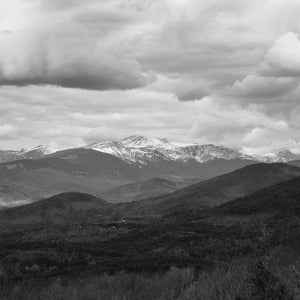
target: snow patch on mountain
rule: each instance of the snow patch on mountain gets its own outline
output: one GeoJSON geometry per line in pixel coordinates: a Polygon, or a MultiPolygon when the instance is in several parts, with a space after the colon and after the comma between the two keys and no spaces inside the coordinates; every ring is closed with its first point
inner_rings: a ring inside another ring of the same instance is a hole
{"type": "Polygon", "coordinates": [[[16,160],[25,159],[39,159],[45,156],[46,155],[53,153],[57,151],[56,149],[52,149],[48,147],[43,145],[39,145],[39,146],[31,148],[27,148],[27,149],[23,148],[19,150],[0,150],[0,163],[8,162],[16,160]]]}
{"type": "Polygon", "coordinates": [[[300,160],[300,154],[295,154],[288,150],[281,150],[281,151],[274,153],[268,153],[262,156],[257,156],[257,159],[263,162],[281,162],[286,163],[290,161],[296,160],[300,160]]]}
{"type": "Polygon", "coordinates": [[[131,136],[118,141],[96,143],[86,146],[86,148],[92,149],[110,154],[118,157],[130,163],[135,163],[146,164],[151,161],[152,162],[164,160],[175,161],[184,161],[195,160],[200,163],[203,163],[217,158],[230,160],[231,159],[253,159],[253,157],[244,154],[236,150],[234,150],[221,146],[211,145],[213,144],[205,145],[171,142],[166,139],[150,138],[142,136],[131,136]]]}
{"type": "Polygon", "coordinates": [[[24,148],[20,150],[20,153],[25,153],[38,152],[44,155],[47,155],[55,152],[58,150],[55,150],[43,145],[40,145],[32,148],[24,149],[24,148]]]}

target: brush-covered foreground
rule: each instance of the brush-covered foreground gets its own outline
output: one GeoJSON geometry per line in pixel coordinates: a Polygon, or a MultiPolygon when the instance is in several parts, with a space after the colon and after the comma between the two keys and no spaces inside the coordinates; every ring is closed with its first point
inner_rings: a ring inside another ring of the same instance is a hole
{"type": "Polygon", "coordinates": [[[300,287],[300,221],[297,215],[284,215],[226,216],[219,217],[212,222],[212,218],[194,219],[194,213],[183,217],[171,216],[158,220],[124,220],[110,223],[62,225],[2,228],[1,232],[0,299],[187,299],[299,299],[300,287]]]}
{"type": "Polygon", "coordinates": [[[300,275],[300,262],[294,266],[277,267],[276,257],[267,259],[257,260],[244,259],[235,261],[230,264],[222,264],[210,273],[204,272],[196,273],[193,268],[179,269],[174,267],[165,273],[153,275],[121,272],[116,275],[110,275],[78,277],[59,277],[41,280],[23,282],[13,286],[3,288],[1,292],[1,299],[6,300],[22,299],[27,300],[43,299],[48,300],[63,300],[67,299],[78,300],[120,300],[127,299],[138,300],[167,299],[187,300],[244,299],[298,299],[300,290],[297,281],[300,275]]]}
{"type": "MultiPolygon", "coordinates": [[[[61,217],[66,221],[55,223],[49,216],[42,222],[20,224],[3,222],[0,226],[0,299],[112,299],[279,299],[300,299],[300,178],[297,177],[261,190],[245,197],[228,202],[218,207],[195,211],[186,210],[158,217],[145,216],[128,217],[120,216],[103,202],[96,216],[85,219],[73,216],[81,216],[80,207],[68,199],[63,199],[64,207],[68,208],[61,217]],[[99,212],[110,213],[110,218],[100,216],[99,212]]],[[[92,204],[97,200],[88,198],[88,203],[92,204]]],[[[38,209],[39,214],[45,211],[38,209]]]]}

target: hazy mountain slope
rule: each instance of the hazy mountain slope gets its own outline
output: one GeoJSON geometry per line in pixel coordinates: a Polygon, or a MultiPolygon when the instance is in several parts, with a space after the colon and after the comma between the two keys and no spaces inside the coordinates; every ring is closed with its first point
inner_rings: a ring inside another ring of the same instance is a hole
{"type": "Polygon", "coordinates": [[[225,160],[214,160],[204,164],[193,161],[184,162],[180,161],[162,161],[153,163],[150,165],[142,165],[130,164],[115,156],[90,149],[79,148],[61,151],[48,155],[39,160],[21,160],[0,164],[0,205],[10,206],[16,204],[22,204],[18,201],[23,200],[27,203],[31,199],[38,199],[51,196],[59,193],[72,191],[90,193],[99,196],[104,191],[122,185],[148,179],[155,177],[159,177],[178,181],[192,179],[196,177],[206,179],[232,170],[253,162],[252,161],[236,160],[231,161],[225,160]]]}
{"type": "Polygon", "coordinates": [[[0,212],[0,222],[16,223],[54,222],[77,221],[82,219],[86,220],[90,217],[107,213],[111,210],[111,205],[105,201],[88,194],[78,193],[65,193],[53,196],[53,197],[22,206],[7,209],[0,212]]]}
{"type": "Polygon", "coordinates": [[[181,181],[171,181],[166,179],[160,178],[152,178],[152,179],[135,183],[124,185],[108,190],[101,194],[101,197],[107,201],[114,203],[127,202],[145,199],[148,198],[161,196],[175,191],[188,185],[201,181],[199,178],[181,181]]]}
{"type": "Polygon", "coordinates": [[[15,186],[9,186],[5,184],[4,185],[3,182],[0,185],[0,210],[5,208],[10,207],[27,204],[27,203],[31,203],[33,200],[29,194],[26,194],[24,190],[15,186]]]}
{"type": "Polygon", "coordinates": [[[165,179],[158,178],[154,178],[149,180],[134,183],[120,186],[112,189],[108,190],[101,194],[101,197],[107,201],[114,203],[123,202],[128,202],[132,201],[139,200],[151,197],[155,197],[170,193],[176,190],[177,186],[176,182],[165,179]]]}
{"type": "Polygon", "coordinates": [[[281,163],[267,164],[259,164],[251,165],[233,172],[192,185],[162,197],[147,199],[142,201],[134,202],[126,207],[120,206],[120,209],[132,213],[169,213],[180,210],[186,209],[212,207],[249,194],[258,190],[300,175],[300,168],[281,163]]]}
{"type": "Polygon", "coordinates": [[[132,166],[113,156],[91,150],[81,149],[74,149],[56,153],[55,155],[48,156],[41,160],[23,160],[0,164],[0,198],[4,202],[8,203],[15,200],[23,200],[48,197],[60,193],[73,191],[89,193],[98,195],[106,189],[131,182],[133,182],[140,178],[140,170],[132,166]]]}
{"type": "Polygon", "coordinates": [[[103,153],[89,149],[78,148],[76,149],[70,149],[57,152],[46,156],[42,161],[56,168],[69,172],[80,174],[85,174],[94,175],[112,178],[114,179],[119,178],[128,180],[128,178],[134,179],[139,178],[141,171],[135,166],[130,165],[118,158],[109,154],[103,153]]]}

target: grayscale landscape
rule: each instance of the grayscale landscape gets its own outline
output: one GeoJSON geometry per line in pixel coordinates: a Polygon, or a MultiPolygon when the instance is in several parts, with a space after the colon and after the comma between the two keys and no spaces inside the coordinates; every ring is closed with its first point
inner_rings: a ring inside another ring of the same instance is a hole
{"type": "Polygon", "coordinates": [[[300,300],[300,5],[297,0],[244,1],[240,0],[109,0],[11,0],[0,4],[0,300],[265,300],[300,300]]]}

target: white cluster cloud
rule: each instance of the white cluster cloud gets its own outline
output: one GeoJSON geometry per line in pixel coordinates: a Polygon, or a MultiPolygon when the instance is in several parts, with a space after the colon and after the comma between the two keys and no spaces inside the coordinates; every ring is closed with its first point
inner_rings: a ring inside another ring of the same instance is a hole
{"type": "Polygon", "coordinates": [[[269,0],[265,1],[217,0],[100,0],[11,0],[0,5],[0,148],[19,147],[43,143],[66,147],[74,146],[99,139],[119,138],[133,133],[204,142],[212,142],[250,150],[287,147],[300,150],[300,100],[299,78],[300,74],[300,22],[299,18],[300,4],[298,0],[269,0]]]}
{"type": "Polygon", "coordinates": [[[300,76],[300,41],[297,34],[293,32],[289,32],[284,35],[280,37],[275,41],[274,45],[270,48],[265,57],[265,64],[266,70],[279,76],[296,77],[300,76]]]}
{"type": "Polygon", "coordinates": [[[18,129],[17,127],[9,124],[5,124],[0,126],[0,138],[3,138],[10,139],[14,137],[13,135],[15,134],[18,129]]]}

